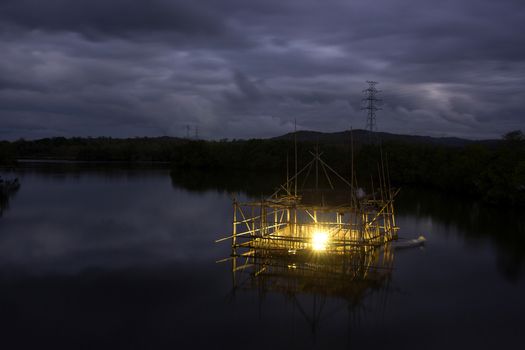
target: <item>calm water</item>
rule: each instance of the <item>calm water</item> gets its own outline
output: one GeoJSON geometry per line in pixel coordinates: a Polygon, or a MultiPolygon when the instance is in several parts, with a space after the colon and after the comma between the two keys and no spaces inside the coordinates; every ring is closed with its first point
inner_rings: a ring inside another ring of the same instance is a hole
{"type": "Polygon", "coordinates": [[[0,218],[0,323],[3,348],[134,349],[214,348],[355,348],[366,346],[373,348],[489,348],[508,346],[521,348],[525,335],[525,224],[518,214],[484,206],[446,194],[413,189],[403,189],[397,202],[400,236],[411,237],[423,234],[429,239],[425,248],[396,251],[394,267],[389,284],[376,291],[370,290],[359,303],[350,303],[342,299],[308,295],[291,296],[272,292],[264,293],[254,290],[238,290],[233,294],[229,265],[214,262],[229,255],[228,244],[215,244],[214,240],[231,231],[231,192],[242,198],[258,197],[266,185],[259,180],[233,181],[223,176],[200,173],[170,175],[168,170],[105,168],[56,165],[38,166],[26,165],[24,169],[13,172],[1,171],[4,177],[19,177],[23,186],[9,201],[0,218]]]}

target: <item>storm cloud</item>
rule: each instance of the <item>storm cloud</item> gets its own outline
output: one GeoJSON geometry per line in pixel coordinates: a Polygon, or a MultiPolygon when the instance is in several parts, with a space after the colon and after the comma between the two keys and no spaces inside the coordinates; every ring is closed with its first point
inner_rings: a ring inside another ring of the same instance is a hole
{"type": "Polygon", "coordinates": [[[276,136],[293,130],[294,119],[300,129],[333,131],[365,127],[365,115],[360,109],[365,80],[378,80],[383,102],[377,121],[379,130],[397,133],[475,138],[497,138],[508,131],[525,127],[525,3],[521,0],[446,0],[437,2],[428,0],[286,0],[249,1],[245,0],[198,1],[154,0],[145,1],[105,0],[1,0],[0,10],[0,139],[34,138],[54,136],[184,136],[188,125],[206,139],[276,136]]]}

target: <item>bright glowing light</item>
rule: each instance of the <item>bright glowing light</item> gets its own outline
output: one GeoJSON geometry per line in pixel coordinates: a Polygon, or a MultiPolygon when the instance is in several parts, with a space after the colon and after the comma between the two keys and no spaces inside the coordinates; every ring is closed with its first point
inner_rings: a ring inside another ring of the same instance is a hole
{"type": "Polygon", "coordinates": [[[326,247],[328,243],[329,237],[328,233],[325,231],[317,230],[313,232],[312,237],[312,249],[318,251],[322,251],[326,250],[326,247]]]}

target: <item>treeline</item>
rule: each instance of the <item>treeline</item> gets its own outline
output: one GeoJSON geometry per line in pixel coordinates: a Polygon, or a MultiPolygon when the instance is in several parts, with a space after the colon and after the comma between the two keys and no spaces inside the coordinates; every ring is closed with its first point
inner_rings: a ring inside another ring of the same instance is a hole
{"type": "Polygon", "coordinates": [[[32,141],[20,140],[9,143],[3,142],[0,146],[0,154],[7,154],[7,159],[11,158],[20,159],[42,159],[88,161],[120,161],[125,162],[148,161],[169,161],[172,155],[183,141],[182,139],[165,137],[153,138],[136,138],[120,139],[104,137],[94,138],[82,138],[76,137],[72,138],[57,137],[53,138],[46,138],[32,141]]]}
{"type": "MultiPolygon", "coordinates": [[[[19,159],[90,161],[148,162],[169,162],[176,168],[214,169],[221,168],[225,169],[268,170],[283,169],[286,165],[287,151],[291,162],[293,158],[293,143],[285,140],[230,140],[214,141],[192,140],[171,137],[118,139],[105,137],[95,138],[68,138],[58,137],[30,141],[22,140],[0,143],[0,160],[3,164],[19,159]]],[[[310,156],[308,152],[311,148],[311,143],[303,142],[298,145],[299,163],[303,160],[309,160],[310,156]]]]}
{"type": "MultiPolygon", "coordinates": [[[[499,143],[490,145],[473,143],[463,147],[450,147],[432,144],[418,144],[395,141],[384,142],[381,146],[374,144],[354,144],[355,169],[360,180],[366,181],[370,174],[377,174],[377,164],[381,155],[387,160],[391,181],[395,184],[417,184],[470,195],[491,202],[525,205],[525,137],[519,130],[507,134],[499,143]]],[[[103,138],[52,138],[30,141],[0,142],[0,163],[12,163],[17,159],[62,159],[83,161],[160,162],[169,162],[174,170],[180,172],[189,169],[204,169],[216,171],[251,171],[279,173],[283,177],[288,167],[291,174],[294,168],[294,146],[291,140],[262,140],[204,141],[163,137],[123,139],[103,138]]],[[[351,154],[349,144],[318,145],[324,160],[343,175],[349,177],[351,154]]],[[[301,141],[298,145],[298,165],[299,169],[312,159],[311,151],[317,147],[316,143],[301,141]]]]}
{"type": "Polygon", "coordinates": [[[9,142],[5,141],[0,141],[0,165],[11,165],[16,163],[17,155],[17,151],[15,145],[9,142]]]}
{"type": "MultiPolygon", "coordinates": [[[[425,145],[410,145],[399,143],[388,143],[383,146],[383,153],[388,160],[390,176],[393,181],[399,184],[415,184],[434,187],[445,191],[471,195],[487,202],[525,205],[525,138],[521,132],[514,132],[506,135],[504,139],[495,147],[488,147],[477,143],[460,148],[440,147],[425,145]]],[[[360,168],[366,172],[378,171],[366,166],[371,163],[365,160],[377,153],[377,147],[366,146],[359,153],[359,163],[364,166],[360,168]]]]}

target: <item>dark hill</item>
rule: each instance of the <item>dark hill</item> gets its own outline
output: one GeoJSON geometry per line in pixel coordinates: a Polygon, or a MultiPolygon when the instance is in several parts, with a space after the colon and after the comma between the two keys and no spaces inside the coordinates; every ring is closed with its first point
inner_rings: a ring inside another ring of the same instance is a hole
{"type": "MultiPolygon", "coordinates": [[[[383,132],[374,132],[372,137],[386,142],[393,141],[412,144],[418,144],[439,145],[453,147],[463,147],[472,144],[483,144],[489,146],[495,146],[499,140],[471,140],[454,137],[437,137],[395,134],[383,132]]],[[[347,130],[342,132],[327,133],[312,131],[297,131],[297,138],[298,142],[318,142],[321,144],[341,144],[349,142],[351,132],[347,130]]],[[[355,143],[366,143],[370,140],[370,135],[368,131],[360,129],[352,130],[352,136],[355,143]]],[[[273,138],[275,140],[293,140],[295,133],[287,133],[287,134],[273,138]]]]}

